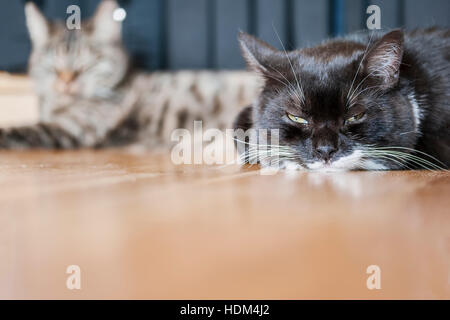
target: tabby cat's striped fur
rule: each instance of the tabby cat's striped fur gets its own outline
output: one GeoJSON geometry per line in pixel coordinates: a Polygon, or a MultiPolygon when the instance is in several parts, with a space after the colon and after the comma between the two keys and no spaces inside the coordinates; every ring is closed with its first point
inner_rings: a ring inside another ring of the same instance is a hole
{"type": "Polygon", "coordinates": [[[0,130],[0,148],[57,148],[100,147],[136,143],[150,147],[170,145],[170,133],[177,128],[192,129],[194,120],[202,120],[205,128],[230,128],[234,118],[240,108],[250,104],[257,95],[259,86],[257,79],[246,71],[225,71],[217,72],[201,71],[159,72],[144,74],[130,71],[127,55],[121,43],[121,24],[111,18],[117,5],[115,1],[105,0],[100,5],[94,17],[82,26],[81,30],[68,30],[63,24],[49,23],[32,2],[26,5],[27,24],[33,45],[29,68],[35,82],[40,101],[40,123],[34,126],[12,128],[0,130]]]}

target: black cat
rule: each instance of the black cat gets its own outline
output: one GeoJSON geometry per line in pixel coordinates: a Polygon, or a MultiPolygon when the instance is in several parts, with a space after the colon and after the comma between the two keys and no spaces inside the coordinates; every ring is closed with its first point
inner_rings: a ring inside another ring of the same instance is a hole
{"type": "Polygon", "coordinates": [[[259,73],[264,80],[264,87],[256,102],[242,111],[235,121],[235,128],[248,129],[279,129],[279,148],[273,148],[282,165],[308,169],[347,170],[358,169],[379,170],[423,168],[432,169],[447,169],[450,164],[450,29],[431,28],[407,33],[400,30],[383,33],[364,32],[326,42],[318,46],[289,52],[279,51],[265,43],[245,33],[238,34],[241,50],[249,68],[259,73]]]}

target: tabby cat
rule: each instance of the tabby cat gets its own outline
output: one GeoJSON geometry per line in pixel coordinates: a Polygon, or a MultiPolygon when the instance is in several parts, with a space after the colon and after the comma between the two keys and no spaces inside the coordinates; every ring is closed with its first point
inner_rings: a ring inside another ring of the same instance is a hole
{"type": "MultiPolygon", "coordinates": [[[[270,157],[275,157],[282,166],[296,169],[303,168],[315,170],[341,170],[362,169],[375,170],[419,168],[436,169],[450,167],[450,31],[446,29],[431,28],[409,32],[395,30],[388,32],[363,32],[343,38],[333,39],[318,46],[289,52],[277,50],[265,43],[245,33],[240,34],[239,39],[243,55],[249,67],[261,75],[265,82],[264,87],[256,102],[242,111],[235,122],[235,128],[247,129],[279,129],[279,143],[263,153],[261,159],[271,166],[270,157]]],[[[258,153],[247,148],[247,159],[258,153]]]]}
{"type": "Polygon", "coordinates": [[[80,30],[68,30],[63,23],[49,22],[33,3],[27,3],[25,9],[27,24],[33,47],[29,63],[29,73],[34,80],[40,103],[40,121],[37,125],[2,129],[0,133],[0,148],[63,148],[96,147],[137,144],[152,148],[171,145],[170,134],[176,128],[192,129],[194,120],[203,120],[203,127],[220,128],[231,127],[235,115],[242,107],[251,103],[258,91],[258,81],[252,74],[244,71],[223,71],[219,72],[193,71],[142,73],[130,68],[129,57],[121,42],[121,23],[113,20],[113,13],[117,6],[115,1],[103,0],[93,17],[82,25],[80,30]]]}

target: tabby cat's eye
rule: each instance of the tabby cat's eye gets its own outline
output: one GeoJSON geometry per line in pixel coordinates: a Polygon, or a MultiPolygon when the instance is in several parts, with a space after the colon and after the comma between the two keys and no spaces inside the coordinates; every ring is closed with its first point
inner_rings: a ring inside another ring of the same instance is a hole
{"type": "Polygon", "coordinates": [[[360,120],[364,117],[365,113],[364,112],[360,112],[362,113],[359,113],[351,117],[346,120],[346,123],[354,123],[360,120]]]}
{"type": "Polygon", "coordinates": [[[292,121],[300,124],[308,124],[308,121],[300,117],[292,115],[293,114],[287,113],[288,118],[292,121]]]}

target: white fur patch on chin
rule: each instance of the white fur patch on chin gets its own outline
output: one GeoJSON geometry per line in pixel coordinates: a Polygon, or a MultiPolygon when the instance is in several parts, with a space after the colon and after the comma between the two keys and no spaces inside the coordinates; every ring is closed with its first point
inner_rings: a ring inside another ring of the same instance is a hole
{"type": "Polygon", "coordinates": [[[347,156],[342,157],[337,160],[327,164],[321,161],[313,162],[315,163],[306,164],[307,168],[311,170],[323,171],[328,172],[343,171],[359,169],[372,170],[386,170],[387,168],[383,165],[372,160],[363,160],[363,152],[359,150],[355,150],[354,152],[347,156]]]}
{"type": "Polygon", "coordinates": [[[356,150],[351,154],[347,156],[339,158],[339,159],[328,164],[322,161],[317,161],[313,163],[306,164],[307,168],[311,170],[326,171],[342,171],[355,169],[360,167],[361,163],[362,156],[362,152],[360,150],[356,150]]]}
{"type": "Polygon", "coordinates": [[[377,161],[371,160],[365,160],[363,164],[363,168],[366,170],[375,171],[383,170],[387,170],[389,168],[382,164],[375,162],[377,161]]]}
{"type": "Polygon", "coordinates": [[[290,160],[287,160],[283,162],[281,166],[283,170],[292,171],[304,170],[304,166],[303,168],[300,164],[290,160]]]}
{"type": "Polygon", "coordinates": [[[360,166],[363,155],[363,153],[359,150],[355,150],[353,153],[347,156],[339,158],[339,159],[331,163],[331,167],[339,169],[349,170],[358,168],[360,166]]]}
{"type": "Polygon", "coordinates": [[[281,169],[292,172],[293,171],[309,170],[323,172],[339,172],[353,170],[358,169],[371,170],[369,171],[387,170],[388,168],[382,164],[370,159],[363,159],[363,152],[360,150],[355,150],[354,152],[347,156],[339,158],[339,159],[329,164],[327,164],[322,161],[318,161],[311,163],[305,163],[305,166],[293,161],[289,160],[282,161],[278,167],[273,167],[261,165],[266,169],[270,169],[275,170],[281,169]]]}

